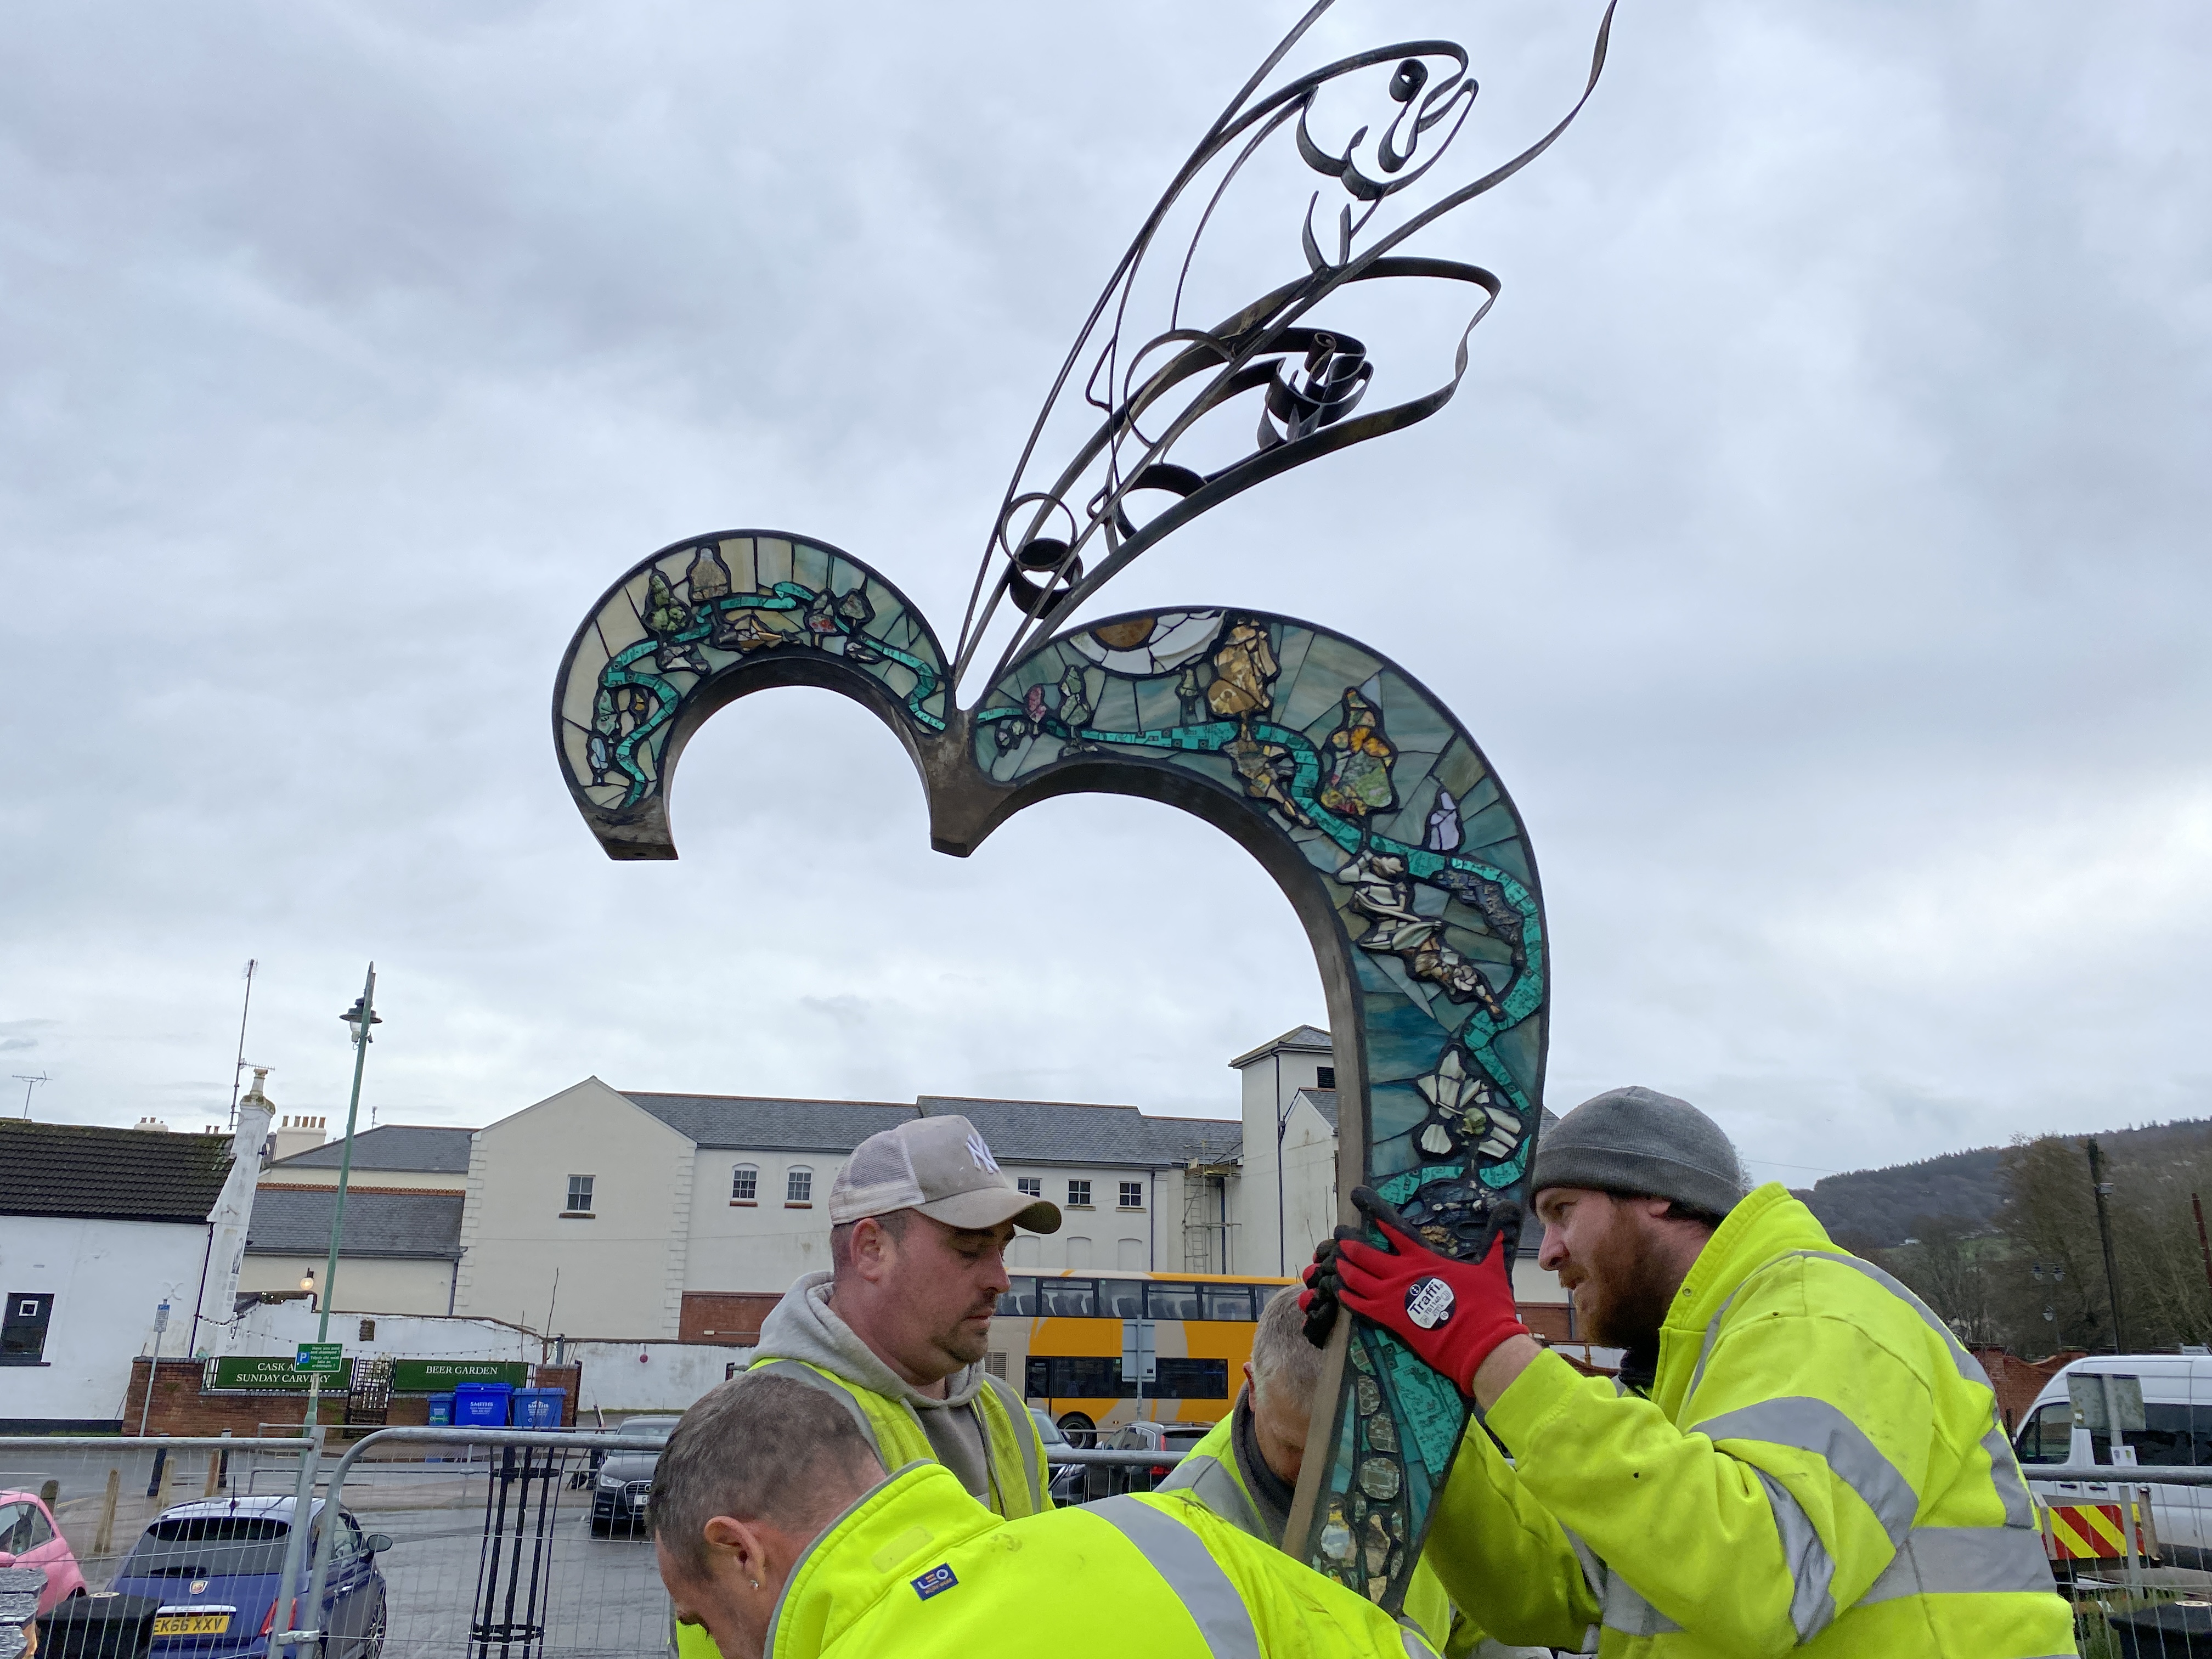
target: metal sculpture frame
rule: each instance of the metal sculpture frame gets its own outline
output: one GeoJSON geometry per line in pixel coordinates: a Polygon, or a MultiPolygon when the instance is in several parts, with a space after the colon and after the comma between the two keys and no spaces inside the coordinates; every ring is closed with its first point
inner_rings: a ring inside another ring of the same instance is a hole
{"type": "MultiPolygon", "coordinates": [[[[1595,88],[1612,19],[1607,7],[1581,100],[1540,142],[1355,252],[1381,210],[1437,167],[1476,95],[1464,50],[1446,40],[1403,42],[1345,58],[1261,95],[1259,88],[1332,1],[1321,0],[1279,46],[1202,140],[1133,242],[1066,362],[1002,502],[953,653],[884,574],[818,538],[767,528],[726,531],[674,543],[634,566],[593,605],[563,656],[552,702],[556,750],[576,806],[613,859],[673,859],[668,789],[686,742],[708,716],[741,696],[793,684],[836,691],[873,710],[897,736],[921,775],[935,849],[964,858],[1012,814],[1039,800],[1081,792],[1133,795],[1185,810],[1227,833],[1267,871],[1298,915],[1315,952],[1328,1007],[1339,1091],[1339,1192],[1376,1186],[1436,1249],[1462,1257],[1489,1235],[1498,1205],[1522,1200],[1540,1122],[1549,985],[1540,889],[1522,819],[1469,732],[1431,692],[1382,653],[1316,623],[1229,605],[1177,606],[1046,630],[1170,530],[1268,476],[1428,416],[1451,398],[1468,366],[1467,336],[1498,294],[1498,278],[1472,264],[1385,256],[1408,235],[1506,179],[1556,140],[1595,88]],[[1267,138],[1288,131],[1301,161],[1346,191],[1333,258],[1321,250],[1310,201],[1300,242],[1309,270],[1209,331],[1183,328],[1177,315],[1197,241],[1185,255],[1167,324],[1132,353],[1121,346],[1135,277],[1171,205],[1225,156],[1200,228],[1267,138]],[[1357,340],[1308,325],[1309,313],[1346,283],[1427,276],[1482,288],[1444,385],[1364,416],[1353,414],[1379,371],[1357,340]],[[1362,163],[1371,123],[1333,150],[1313,136],[1316,100],[1340,81],[1386,66],[1393,114],[1362,163]],[[1258,447],[1206,476],[1166,459],[1171,446],[1230,399],[1261,392],[1258,447]],[[1048,419],[1095,350],[1083,394],[1104,416],[1048,488],[1024,484],[1048,419]],[[978,697],[963,708],[954,691],[1002,610],[1010,635],[978,697]],[[1176,503],[1139,526],[1127,502],[1136,490],[1165,490],[1176,503]],[[1171,414],[1163,399],[1192,380],[1199,387],[1171,414]]],[[[1382,1328],[1340,1318],[1330,1342],[1285,1547],[1392,1610],[1399,1607],[1470,1415],[1459,1391],[1382,1328]]]]}

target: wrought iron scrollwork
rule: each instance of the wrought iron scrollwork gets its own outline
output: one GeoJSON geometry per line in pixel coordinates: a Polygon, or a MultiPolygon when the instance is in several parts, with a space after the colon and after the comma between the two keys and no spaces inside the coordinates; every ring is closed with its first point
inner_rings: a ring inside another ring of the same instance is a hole
{"type": "Polygon", "coordinates": [[[1547,133],[1500,166],[1386,224],[1382,216],[1432,175],[1462,131],[1480,91],[1463,46],[1442,39],[1403,41],[1349,55],[1264,92],[1265,83],[1334,0],[1319,0],[1284,38],[1209,129],[1146,218],[1091,311],[1033,426],[978,568],[956,651],[952,678],[962,682],[995,622],[1008,624],[994,677],[1150,546],[1223,501],[1308,460],[1420,422],[1451,399],[1468,368],[1468,338],[1498,296],[1499,278],[1478,264],[1395,252],[1428,225],[1504,182],[1551,146],[1588,101],[1603,69],[1613,7],[1606,6],[1581,97],[1547,133]],[[1249,162],[1286,132],[1303,166],[1328,182],[1311,191],[1297,234],[1306,270],[1208,328],[1183,324],[1184,295],[1206,229],[1249,162]],[[1461,283],[1481,291],[1455,343],[1451,372],[1441,383],[1381,408],[1366,407],[1379,368],[1360,339],[1313,321],[1316,308],[1349,284],[1418,279],[1461,283]],[[1182,253],[1164,326],[1144,333],[1138,284],[1176,206],[1218,173],[1182,253]],[[1179,444],[1217,412],[1254,392],[1260,394],[1255,438],[1244,452],[1206,471],[1170,458],[1179,444]],[[1097,413],[1086,438],[1048,483],[1036,481],[1048,423],[1079,404],[1097,413]],[[1375,114],[1334,147],[1316,137],[1317,112],[1330,94],[1369,97],[1375,114]],[[1170,498],[1140,521],[1135,498],[1154,493],[1170,498]],[[1343,198],[1327,216],[1322,198],[1333,190],[1343,198]]]}

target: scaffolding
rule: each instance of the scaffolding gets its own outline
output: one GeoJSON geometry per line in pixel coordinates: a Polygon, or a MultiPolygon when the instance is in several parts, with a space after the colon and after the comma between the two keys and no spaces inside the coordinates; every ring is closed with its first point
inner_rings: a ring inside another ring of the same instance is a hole
{"type": "Polygon", "coordinates": [[[1234,1230],[1239,1225],[1227,1217],[1227,1195],[1231,1179],[1239,1172],[1237,1162],[1192,1159],[1183,1168],[1184,1220],[1184,1272],[1225,1274],[1235,1271],[1234,1230]]]}

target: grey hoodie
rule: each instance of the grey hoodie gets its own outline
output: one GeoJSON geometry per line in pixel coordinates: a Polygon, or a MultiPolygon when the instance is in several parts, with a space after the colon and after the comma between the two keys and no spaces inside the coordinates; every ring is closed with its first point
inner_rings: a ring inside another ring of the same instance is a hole
{"type": "MultiPolygon", "coordinates": [[[[857,1387],[911,1406],[936,1455],[970,1494],[988,1504],[991,1500],[983,1428],[973,1401],[991,1380],[980,1364],[965,1367],[945,1378],[945,1397],[940,1400],[922,1394],[891,1370],[830,1307],[831,1273],[819,1271],[799,1278],[763,1322],[753,1364],[786,1358],[816,1366],[857,1387]]],[[[1012,1407],[1018,1416],[1024,1408],[1018,1401],[1012,1407]]]]}

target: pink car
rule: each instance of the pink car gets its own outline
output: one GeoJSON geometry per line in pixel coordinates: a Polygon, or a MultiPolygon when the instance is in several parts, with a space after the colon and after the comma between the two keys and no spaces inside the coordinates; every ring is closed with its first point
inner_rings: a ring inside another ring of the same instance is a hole
{"type": "Polygon", "coordinates": [[[42,1568],[47,1574],[47,1584],[40,1601],[39,1611],[42,1615],[67,1597],[88,1593],[79,1565],[46,1504],[33,1492],[0,1490],[0,1567],[42,1568]]]}

